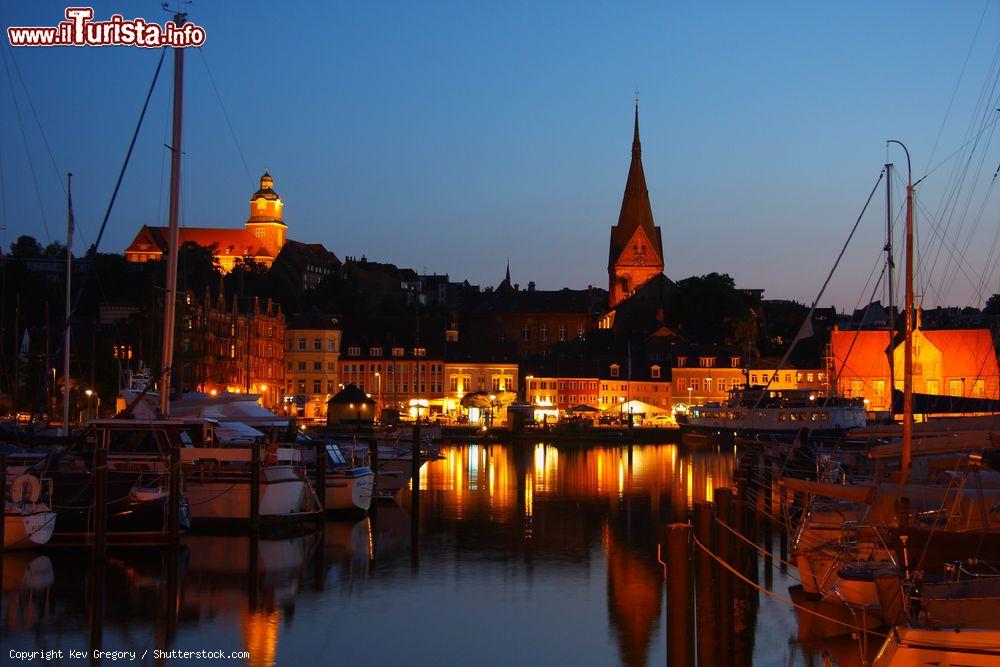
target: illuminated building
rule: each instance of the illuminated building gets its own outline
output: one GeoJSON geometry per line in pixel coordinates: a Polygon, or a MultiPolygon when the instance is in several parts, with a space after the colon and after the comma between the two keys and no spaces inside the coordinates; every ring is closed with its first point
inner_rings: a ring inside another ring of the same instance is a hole
{"type": "Polygon", "coordinates": [[[285,332],[285,356],[286,380],[284,401],[289,411],[311,419],[325,418],[328,399],[339,391],[338,371],[342,331],[337,317],[307,314],[293,318],[289,322],[285,332]]]}
{"type": "Polygon", "coordinates": [[[176,357],[180,372],[179,388],[183,391],[225,392],[258,394],[263,405],[271,409],[280,405],[285,384],[283,355],[285,321],[280,306],[269,299],[262,305],[258,298],[246,303],[242,311],[237,299],[228,300],[221,292],[214,301],[207,291],[200,301],[187,292],[178,314],[178,349],[176,357]]]}
{"type": "MultiPolygon", "coordinates": [[[[182,246],[188,242],[210,248],[223,273],[231,271],[237,260],[252,260],[270,268],[285,244],[287,227],[283,220],[283,202],[274,190],[272,177],[265,171],[260,180],[260,187],[250,199],[250,214],[244,225],[244,229],[180,227],[179,242],[182,246]]],[[[124,252],[126,260],[130,262],[156,261],[162,258],[167,248],[168,228],[144,225],[124,252]]]]}
{"type": "MultiPolygon", "coordinates": [[[[489,361],[475,361],[467,359],[455,359],[454,361],[446,360],[444,366],[445,390],[443,412],[453,418],[457,417],[461,414],[468,416],[471,423],[479,423],[483,415],[475,408],[462,408],[461,401],[466,394],[473,392],[483,392],[489,394],[506,391],[516,392],[518,385],[518,365],[512,362],[499,360],[489,361]]],[[[494,423],[498,424],[506,422],[506,406],[496,405],[493,416],[494,423]]]]}
{"type": "Polygon", "coordinates": [[[734,351],[722,351],[706,347],[705,349],[691,349],[674,355],[671,372],[673,383],[673,406],[702,404],[708,402],[720,402],[727,399],[729,391],[743,387],[746,382],[744,358],[734,351]]]}
{"type": "MultiPolygon", "coordinates": [[[[997,400],[1000,395],[1000,387],[997,357],[990,331],[986,329],[922,329],[918,310],[917,325],[913,335],[913,388],[915,393],[933,395],[997,400]]],[[[839,393],[845,396],[866,398],[869,411],[889,411],[891,407],[891,389],[888,382],[889,366],[887,351],[889,347],[889,332],[876,330],[842,331],[835,327],[831,334],[831,359],[839,393]]],[[[904,367],[904,342],[899,340],[893,351],[895,389],[902,391],[904,367]]]]}
{"type": "Polygon", "coordinates": [[[632,156],[618,223],[611,230],[609,261],[609,297],[608,308],[613,309],[622,301],[633,294],[643,284],[664,272],[664,259],[660,228],[654,224],[641,158],[638,117],[638,104],[636,102],[632,156]]]}

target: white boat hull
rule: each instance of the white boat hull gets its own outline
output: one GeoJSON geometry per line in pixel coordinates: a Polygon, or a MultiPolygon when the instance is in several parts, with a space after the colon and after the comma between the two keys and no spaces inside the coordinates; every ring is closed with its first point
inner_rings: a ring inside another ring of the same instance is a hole
{"type": "Polygon", "coordinates": [[[362,475],[352,476],[338,476],[327,477],[324,507],[329,511],[349,511],[358,510],[367,511],[370,507],[373,495],[374,473],[368,472],[362,475]]]}
{"type": "MultiPolygon", "coordinates": [[[[231,479],[221,475],[215,478],[207,475],[205,479],[188,478],[185,483],[185,494],[188,500],[189,512],[193,523],[215,521],[248,521],[250,517],[251,484],[248,476],[231,479]]],[[[306,482],[289,466],[273,466],[264,469],[261,482],[259,507],[261,518],[280,518],[299,513],[303,509],[306,493],[306,482]]]]}
{"type": "Polygon", "coordinates": [[[51,539],[55,527],[56,513],[49,510],[47,506],[39,504],[22,509],[12,503],[8,503],[4,516],[4,549],[28,549],[44,545],[51,539]]]}

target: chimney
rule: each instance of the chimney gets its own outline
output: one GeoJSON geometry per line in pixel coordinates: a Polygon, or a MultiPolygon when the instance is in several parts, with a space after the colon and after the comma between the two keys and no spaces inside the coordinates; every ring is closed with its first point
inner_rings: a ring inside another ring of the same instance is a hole
{"type": "Polygon", "coordinates": [[[536,285],[534,281],[529,281],[528,286],[528,292],[534,292],[535,290],[536,285]]]}

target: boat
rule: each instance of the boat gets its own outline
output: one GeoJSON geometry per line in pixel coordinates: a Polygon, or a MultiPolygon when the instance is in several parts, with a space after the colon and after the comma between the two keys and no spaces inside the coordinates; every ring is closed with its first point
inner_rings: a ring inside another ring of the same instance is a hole
{"type": "Polygon", "coordinates": [[[3,496],[5,504],[3,549],[29,549],[47,544],[51,538],[55,527],[56,514],[51,508],[51,480],[42,480],[30,474],[21,474],[13,479],[5,490],[3,496]],[[49,501],[43,503],[43,497],[49,501]]]}
{"type": "MultiPolygon", "coordinates": [[[[345,456],[338,446],[330,441],[319,445],[326,456],[325,487],[323,498],[323,508],[329,512],[366,512],[370,507],[374,494],[375,474],[368,465],[357,466],[345,456]]],[[[311,464],[315,475],[316,445],[309,442],[303,434],[298,441],[303,462],[311,464]]]]}
{"type": "Polygon", "coordinates": [[[874,667],[996,667],[1000,662],[1000,633],[996,630],[972,628],[918,628],[906,626],[897,626],[892,629],[875,658],[874,667]]]}
{"type": "MultiPolygon", "coordinates": [[[[377,494],[381,497],[390,497],[410,484],[412,477],[413,463],[412,444],[378,444],[378,463],[376,484],[377,494]]],[[[352,461],[357,460],[368,461],[369,453],[369,445],[352,440],[336,443],[347,459],[352,461]]],[[[442,458],[435,448],[421,447],[419,466],[423,466],[428,461],[442,458]]]]}
{"type": "MultiPolygon", "coordinates": [[[[183,447],[185,435],[181,423],[169,420],[129,420],[108,419],[90,421],[81,443],[55,448],[26,448],[8,455],[8,474],[29,474],[51,483],[51,504],[57,515],[52,543],[75,544],[90,542],[93,534],[96,502],[100,495],[96,487],[95,456],[99,445],[105,450],[107,459],[105,499],[107,541],[113,544],[161,544],[167,542],[170,534],[169,459],[171,446],[183,447]]],[[[182,496],[178,501],[178,529],[183,530],[189,527],[187,504],[182,496]]]]}
{"type": "Polygon", "coordinates": [[[722,402],[711,402],[689,407],[686,413],[678,413],[677,420],[683,435],[706,435],[726,439],[764,436],[792,440],[805,430],[810,436],[844,437],[849,430],[866,426],[866,410],[862,399],[827,395],[818,390],[788,389],[768,389],[759,385],[747,388],[730,390],[728,399],[722,402]]]}

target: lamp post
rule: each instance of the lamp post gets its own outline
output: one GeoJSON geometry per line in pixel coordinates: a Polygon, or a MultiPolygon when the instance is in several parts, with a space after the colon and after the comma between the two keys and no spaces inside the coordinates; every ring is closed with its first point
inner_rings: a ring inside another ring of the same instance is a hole
{"type": "Polygon", "coordinates": [[[376,371],[374,375],[377,381],[377,403],[376,414],[378,414],[378,410],[382,409],[381,408],[382,398],[382,393],[381,372],[376,371]]]}
{"type": "Polygon", "coordinates": [[[87,398],[86,419],[89,420],[91,411],[91,399],[93,395],[93,391],[90,389],[86,389],[84,392],[87,398]]]}

